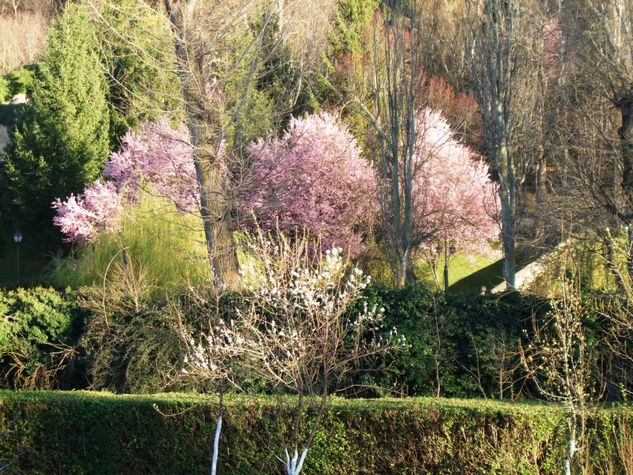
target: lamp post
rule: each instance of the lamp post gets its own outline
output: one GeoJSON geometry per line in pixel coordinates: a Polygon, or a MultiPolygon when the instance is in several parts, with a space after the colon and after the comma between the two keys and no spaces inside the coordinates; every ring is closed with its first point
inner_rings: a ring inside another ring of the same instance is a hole
{"type": "Polygon", "coordinates": [[[13,236],[13,238],[16,244],[16,284],[19,285],[20,279],[20,244],[22,240],[23,236],[21,232],[20,231],[16,231],[13,236]]]}

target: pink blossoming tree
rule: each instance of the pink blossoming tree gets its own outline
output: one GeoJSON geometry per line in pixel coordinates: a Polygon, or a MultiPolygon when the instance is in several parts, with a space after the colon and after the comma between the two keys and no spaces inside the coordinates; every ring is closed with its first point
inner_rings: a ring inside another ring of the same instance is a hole
{"type": "Polygon", "coordinates": [[[360,155],[361,151],[351,133],[331,114],[324,113],[303,118],[292,118],[288,131],[280,138],[259,139],[248,147],[248,151],[253,160],[253,168],[245,185],[240,204],[240,209],[246,228],[252,231],[255,226],[254,220],[248,218],[252,210],[259,225],[265,233],[278,227],[285,234],[293,234],[297,229],[307,231],[310,235],[321,238],[323,247],[341,247],[352,256],[356,256],[364,250],[363,240],[373,218],[376,207],[374,198],[375,178],[372,166],[360,155]]]}
{"type": "Polygon", "coordinates": [[[449,256],[449,247],[465,253],[496,257],[498,253],[490,244],[499,237],[498,215],[500,208],[497,186],[490,178],[487,164],[477,158],[471,149],[456,140],[448,123],[439,112],[426,108],[416,114],[417,137],[414,149],[414,177],[412,183],[414,227],[415,236],[413,240],[430,260],[434,269],[441,252],[444,251],[445,263],[444,286],[448,287],[447,263],[449,256]]]}
{"type": "Polygon", "coordinates": [[[52,206],[57,210],[57,214],[53,219],[53,223],[60,228],[65,236],[64,240],[68,242],[84,243],[91,240],[100,229],[111,231],[115,229],[117,217],[121,208],[121,198],[113,183],[98,180],[88,187],[79,195],[72,195],[63,203],[59,198],[54,201],[52,206]]]}
{"type": "Polygon", "coordinates": [[[112,153],[104,168],[104,176],[115,183],[118,191],[132,194],[141,189],[170,198],[180,210],[189,211],[199,207],[199,191],[196,179],[192,150],[187,129],[182,126],[175,130],[171,126],[168,120],[164,119],[155,123],[151,122],[143,122],[137,131],[130,131],[123,137],[120,151],[112,153]]]}
{"type": "Polygon", "coordinates": [[[424,108],[416,116],[418,136],[416,140],[414,165],[416,169],[413,185],[414,207],[414,219],[418,233],[422,237],[420,245],[427,248],[434,246],[438,241],[448,241],[465,252],[486,255],[491,254],[490,241],[499,237],[500,230],[497,220],[500,205],[496,191],[496,185],[490,178],[487,164],[476,158],[472,150],[455,139],[448,123],[439,112],[424,108]]]}
{"type": "Polygon", "coordinates": [[[156,123],[146,122],[142,123],[137,131],[130,131],[123,137],[120,151],[112,153],[105,166],[104,177],[109,181],[97,181],[89,186],[78,196],[71,195],[66,201],[55,200],[53,207],[57,209],[57,214],[54,218],[54,224],[59,226],[67,242],[84,243],[91,240],[99,230],[112,231],[118,215],[123,205],[135,201],[140,190],[171,199],[180,211],[191,211],[199,207],[199,195],[188,132],[183,126],[174,131],[167,120],[162,120],[156,123]]]}

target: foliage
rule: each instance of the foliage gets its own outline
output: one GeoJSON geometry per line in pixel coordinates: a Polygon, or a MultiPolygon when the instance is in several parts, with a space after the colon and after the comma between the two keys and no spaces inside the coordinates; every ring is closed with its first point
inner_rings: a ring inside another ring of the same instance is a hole
{"type": "Polygon", "coordinates": [[[603,388],[596,384],[597,379],[592,373],[596,365],[594,359],[596,355],[592,350],[584,324],[587,312],[576,284],[561,276],[562,298],[553,301],[551,310],[545,317],[543,322],[534,322],[534,332],[525,351],[521,348],[522,362],[541,394],[548,399],[563,402],[568,413],[569,446],[567,458],[565,462],[566,474],[571,474],[571,467],[579,465],[577,460],[587,448],[587,435],[586,426],[588,405],[599,398],[603,388]]]}
{"type": "Polygon", "coordinates": [[[65,196],[80,191],[85,183],[94,181],[98,176],[109,153],[108,136],[109,116],[105,97],[107,85],[98,57],[94,30],[84,6],[69,6],[52,29],[44,63],[33,87],[33,108],[23,115],[12,132],[12,140],[4,165],[4,171],[8,180],[8,187],[22,215],[33,223],[50,222],[50,204],[55,196],[65,196]]]}
{"type": "Polygon", "coordinates": [[[99,55],[111,79],[107,93],[110,110],[110,137],[111,147],[115,148],[129,129],[139,126],[143,121],[158,120],[169,110],[175,118],[182,119],[183,109],[179,79],[172,69],[175,57],[168,24],[163,19],[159,13],[145,3],[132,0],[119,0],[115,2],[100,2],[98,6],[102,21],[96,22],[96,35],[99,40],[99,55]]]}
{"type": "Polygon", "coordinates": [[[82,329],[84,315],[76,303],[76,294],[70,291],[60,292],[50,288],[35,287],[31,289],[22,289],[0,292],[0,371],[6,384],[12,387],[49,388],[63,386],[64,379],[57,373],[65,367],[72,356],[72,347],[82,329]]]}
{"type": "MultiPolygon", "coordinates": [[[[521,403],[504,404],[478,400],[416,399],[398,400],[334,400],[329,404],[306,466],[306,473],[343,474],[405,473],[557,473],[564,457],[565,436],[559,430],[565,414],[558,406],[521,403]]],[[[217,405],[205,395],[179,394],[147,396],[116,396],[103,392],[22,392],[18,393],[2,392],[0,396],[0,419],[4,427],[20,414],[11,433],[0,442],[0,457],[9,459],[25,446],[38,447],[18,459],[14,469],[24,473],[78,472],[91,473],[201,473],[208,472],[217,405]]],[[[266,398],[250,399],[226,397],[224,411],[225,421],[219,467],[226,473],[276,473],[279,469],[272,452],[282,441],[267,436],[276,425],[274,416],[288,409],[266,398]]],[[[616,447],[617,436],[633,417],[626,407],[596,411],[590,421],[595,440],[588,457],[596,469],[607,459],[621,472],[616,447]]],[[[287,435],[292,428],[283,425],[281,429],[287,435]]],[[[307,410],[306,417],[315,416],[307,410]]]]}
{"type": "Polygon", "coordinates": [[[494,295],[455,295],[431,292],[419,285],[411,284],[400,290],[391,290],[383,285],[372,285],[367,290],[365,296],[369,305],[378,305],[385,308],[385,328],[395,327],[406,339],[408,347],[402,351],[382,359],[379,373],[364,374],[365,383],[377,382],[379,386],[399,394],[412,395],[442,395],[455,397],[478,396],[504,398],[526,397],[522,381],[526,375],[522,372],[518,351],[518,341],[521,335],[521,329],[530,325],[532,312],[542,313],[547,309],[544,302],[514,293],[500,296],[494,295]]]}
{"type": "Polygon", "coordinates": [[[10,84],[8,80],[2,77],[0,77],[0,103],[4,102],[4,101],[10,97],[10,84]]]}
{"type": "Polygon", "coordinates": [[[331,35],[331,46],[333,55],[351,55],[355,56],[360,55],[364,52],[362,41],[363,32],[369,22],[374,15],[378,7],[379,2],[375,0],[338,0],[334,23],[333,31],[331,35]]]}
{"type": "MultiPolygon", "coordinates": [[[[121,289],[120,281],[108,282],[104,288],[95,287],[82,289],[79,293],[81,305],[89,314],[78,344],[80,351],[78,365],[83,373],[81,378],[76,379],[77,388],[89,387],[95,390],[107,390],[119,393],[155,393],[161,391],[187,390],[202,391],[209,389],[208,381],[181,378],[187,349],[181,338],[182,327],[197,335],[207,331],[211,314],[228,321],[236,316],[236,308],[246,307],[246,298],[240,294],[225,294],[215,299],[206,286],[190,288],[186,294],[152,299],[144,298],[137,301],[130,288],[134,284],[128,274],[128,289],[121,289]]],[[[261,389],[257,382],[244,377],[245,387],[249,392],[261,389]]]]}
{"type": "Polygon", "coordinates": [[[33,96],[37,79],[37,76],[40,72],[41,64],[35,64],[13,71],[5,76],[3,77],[8,83],[9,88],[8,91],[8,99],[18,94],[24,94],[30,98],[33,96]]]}
{"type": "Polygon", "coordinates": [[[324,247],[341,247],[355,257],[364,250],[363,240],[372,221],[374,203],[372,198],[375,185],[372,168],[360,155],[360,151],[353,137],[334,116],[325,113],[304,118],[292,118],[288,131],[280,138],[260,139],[249,146],[248,150],[254,161],[252,174],[248,178],[250,184],[241,199],[240,205],[246,220],[244,224],[253,231],[258,223],[264,232],[274,231],[277,225],[282,232],[292,235],[297,229],[308,232],[312,236],[320,239],[324,247]],[[252,210],[256,218],[248,220],[248,210],[252,210]]]}

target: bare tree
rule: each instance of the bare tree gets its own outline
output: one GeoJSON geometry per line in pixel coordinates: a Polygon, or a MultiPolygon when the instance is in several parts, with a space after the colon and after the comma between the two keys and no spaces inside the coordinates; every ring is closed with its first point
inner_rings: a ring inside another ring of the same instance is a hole
{"type": "Polygon", "coordinates": [[[582,303],[574,287],[563,278],[561,282],[563,295],[561,300],[553,302],[553,310],[547,315],[545,323],[534,320],[534,332],[527,350],[522,352],[522,360],[526,369],[542,395],[551,400],[564,402],[568,413],[569,440],[567,458],[565,462],[565,473],[569,475],[577,457],[575,453],[584,450],[588,404],[591,399],[591,357],[589,353],[582,321],[583,315],[582,303]]]}
{"type": "Polygon", "coordinates": [[[501,206],[502,234],[504,257],[504,275],[507,287],[513,288],[515,283],[516,263],[515,246],[521,186],[535,156],[517,154],[519,125],[526,120],[525,111],[529,112],[535,104],[531,104],[534,91],[525,84],[532,65],[527,63],[528,68],[522,68],[521,60],[529,59],[530,50],[522,47],[521,40],[527,29],[531,4],[515,0],[467,0],[466,33],[470,78],[481,111],[485,140],[485,149],[498,177],[501,206]]]}
{"type": "Polygon", "coordinates": [[[421,164],[415,159],[416,149],[416,137],[424,132],[416,129],[416,110],[424,105],[423,91],[427,78],[424,69],[424,34],[422,22],[422,8],[417,0],[406,1],[386,0],[382,5],[382,13],[376,20],[374,26],[374,63],[370,81],[374,102],[374,112],[364,108],[359,112],[369,123],[377,135],[376,167],[378,180],[378,193],[381,210],[381,223],[383,246],[394,277],[396,287],[402,288],[406,281],[415,280],[412,267],[412,252],[427,236],[415,234],[413,183],[421,164]]]}
{"type": "MultiPolygon", "coordinates": [[[[589,18],[588,25],[577,24],[584,27],[585,53],[585,70],[595,82],[595,89],[604,93],[611,103],[618,110],[620,117],[620,126],[617,131],[618,137],[614,143],[605,137],[605,145],[618,152],[618,158],[611,171],[614,187],[593,187],[594,196],[602,203],[605,210],[621,224],[633,229],[633,161],[633,2],[629,0],[614,0],[604,1],[586,0],[583,10],[589,18]]],[[[633,253],[629,253],[627,273],[633,275],[633,253]]],[[[633,233],[628,240],[633,243],[633,233]]]]}

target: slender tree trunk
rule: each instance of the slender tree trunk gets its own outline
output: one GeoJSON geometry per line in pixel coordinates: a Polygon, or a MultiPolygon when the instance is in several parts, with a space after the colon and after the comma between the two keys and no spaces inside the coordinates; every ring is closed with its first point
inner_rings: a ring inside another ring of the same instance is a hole
{"type": "MultiPolygon", "coordinates": [[[[621,184],[622,192],[626,201],[626,214],[629,218],[625,224],[629,227],[629,232],[631,232],[633,209],[633,96],[627,95],[619,100],[616,104],[620,110],[621,114],[622,125],[618,132],[621,140],[622,178],[621,184]]],[[[626,269],[629,276],[633,276],[633,250],[629,245],[627,248],[627,264],[626,269]]]]}
{"type": "Polygon", "coordinates": [[[448,242],[446,239],[444,242],[444,292],[448,294],[449,282],[449,272],[448,268],[449,260],[449,251],[448,242]]]}
{"type": "Polygon", "coordinates": [[[542,154],[538,161],[537,179],[536,194],[536,200],[538,204],[544,204],[547,192],[546,186],[547,176],[547,168],[545,156],[542,154]]]}
{"type": "Polygon", "coordinates": [[[507,206],[502,208],[502,234],[504,257],[504,276],[508,290],[515,287],[516,267],[515,240],[515,223],[516,219],[507,206]]]}
{"type": "Polygon", "coordinates": [[[409,282],[414,282],[417,280],[414,272],[413,263],[413,253],[409,253],[408,259],[407,260],[406,277],[406,281],[409,282]]]}

